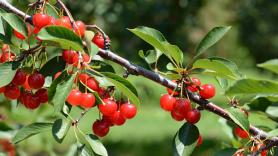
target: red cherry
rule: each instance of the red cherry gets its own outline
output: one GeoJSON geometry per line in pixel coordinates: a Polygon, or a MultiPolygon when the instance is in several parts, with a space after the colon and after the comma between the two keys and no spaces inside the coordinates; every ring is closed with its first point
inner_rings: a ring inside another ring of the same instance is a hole
{"type": "Polygon", "coordinates": [[[111,116],[102,116],[102,120],[100,121],[102,121],[109,125],[109,126],[113,126],[114,125],[111,120],[111,116]]]}
{"type": "Polygon", "coordinates": [[[95,104],[95,96],[91,93],[83,93],[81,98],[82,98],[80,105],[84,108],[90,108],[94,106],[95,104]]]}
{"type": "Polygon", "coordinates": [[[261,152],[261,156],[267,156],[268,152],[268,150],[264,150],[261,152]]]}
{"type": "Polygon", "coordinates": [[[79,90],[75,89],[72,89],[70,93],[67,98],[67,102],[73,106],[76,106],[80,104],[82,100],[82,94],[79,90]]]}
{"type": "Polygon", "coordinates": [[[202,85],[201,84],[201,83],[200,79],[193,77],[192,79],[191,77],[192,84],[186,88],[192,92],[197,92],[198,90],[198,86],[202,85]]]}
{"type": "Polygon", "coordinates": [[[56,25],[65,27],[69,29],[72,29],[72,26],[70,20],[68,16],[65,16],[57,20],[56,21],[55,23],[56,25]]]}
{"type": "Polygon", "coordinates": [[[197,145],[197,147],[201,145],[202,143],[202,137],[203,136],[199,135],[197,145]]]}
{"type": "Polygon", "coordinates": [[[62,73],[63,72],[57,72],[54,76],[54,80],[58,78],[62,73]]]}
{"type": "MultiPolygon", "coordinates": [[[[76,63],[76,60],[73,60],[75,59],[73,58],[77,56],[78,59],[78,54],[74,51],[72,50],[64,50],[62,54],[62,58],[67,62],[65,63],[71,64],[76,63]]],[[[78,63],[78,60],[77,61],[78,63]]]]}
{"type": "Polygon", "coordinates": [[[167,111],[172,111],[174,106],[175,101],[176,103],[176,98],[168,94],[163,94],[165,95],[161,96],[160,100],[160,104],[161,108],[167,111]]]}
{"type": "MultiPolygon", "coordinates": [[[[99,48],[104,49],[105,45],[104,44],[104,39],[102,35],[103,34],[97,33],[96,33],[93,38],[92,41],[93,42],[99,47],[99,48]]],[[[108,41],[106,42],[110,42],[109,36],[106,40],[108,41]]]]}
{"type": "Polygon", "coordinates": [[[31,91],[32,88],[30,87],[28,82],[29,76],[27,74],[26,79],[26,80],[24,84],[22,85],[25,90],[31,91]]]}
{"type": "Polygon", "coordinates": [[[237,136],[244,139],[249,137],[249,136],[248,132],[247,132],[239,127],[235,127],[234,132],[237,136]]]}
{"type": "Polygon", "coordinates": [[[201,86],[201,90],[199,92],[200,96],[205,99],[209,99],[215,96],[215,87],[212,85],[210,84],[206,84],[201,86]]]}
{"type": "Polygon", "coordinates": [[[18,39],[23,40],[25,39],[25,36],[17,31],[15,30],[13,30],[13,33],[18,39]]]}
{"type": "Polygon", "coordinates": [[[176,120],[177,121],[183,121],[184,120],[184,116],[177,113],[175,112],[177,111],[172,110],[171,113],[172,118],[176,120]]]}
{"type": "Polygon", "coordinates": [[[237,153],[233,156],[244,156],[244,154],[242,153],[237,153]]]}
{"type": "MultiPolygon", "coordinates": [[[[175,91],[173,94],[173,90],[169,88],[167,88],[167,91],[169,95],[171,95],[175,96],[179,95],[179,92],[175,91]]],[[[171,81],[176,83],[176,80],[173,80],[171,81]]]]}
{"type": "Polygon", "coordinates": [[[86,26],[85,25],[82,21],[76,21],[74,25],[74,29],[75,33],[81,37],[83,37],[85,33],[86,26]]]}
{"type": "Polygon", "coordinates": [[[41,29],[42,28],[34,27],[33,32],[34,34],[38,34],[38,33],[41,29]]]}
{"type": "Polygon", "coordinates": [[[92,77],[88,79],[87,82],[87,86],[91,89],[95,91],[98,91],[99,89],[99,85],[97,81],[98,80],[94,80],[96,79],[92,77]]]}
{"type": "Polygon", "coordinates": [[[50,25],[56,25],[56,19],[54,17],[50,16],[49,15],[50,21],[50,25]]]}
{"type": "Polygon", "coordinates": [[[187,113],[185,117],[185,118],[187,121],[188,122],[192,124],[193,124],[197,123],[200,119],[201,115],[199,110],[197,109],[193,109],[188,112],[187,113]]]}
{"type": "Polygon", "coordinates": [[[116,111],[110,118],[111,118],[112,123],[119,126],[124,124],[126,120],[123,116],[121,112],[120,111],[116,111]]]}
{"type": "Polygon", "coordinates": [[[187,99],[177,99],[175,103],[174,102],[174,106],[173,110],[175,113],[180,115],[181,116],[185,117],[188,111],[189,112],[191,109],[191,104],[189,100],[187,99]]]}
{"type": "Polygon", "coordinates": [[[45,77],[41,74],[37,72],[34,73],[28,77],[28,83],[31,88],[36,89],[42,88],[45,82],[45,77]]]}
{"type": "Polygon", "coordinates": [[[82,55],[83,60],[85,63],[89,63],[91,59],[89,55],[85,53],[83,54],[82,55]]]}
{"type": "Polygon", "coordinates": [[[87,80],[91,77],[89,75],[85,73],[81,73],[81,75],[80,73],[78,77],[81,82],[86,85],[87,84],[87,80]]]}
{"type": "Polygon", "coordinates": [[[13,84],[16,85],[23,85],[25,83],[26,79],[26,75],[23,71],[19,69],[19,71],[18,69],[12,81],[13,84]]]}
{"type": "Polygon", "coordinates": [[[9,99],[13,100],[19,98],[20,94],[20,91],[18,87],[14,85],[9,85],[5,87],[5,89],[4,93],[5,97],[7,97],[9,99]]]}
{"type": "Polygon", "coordinates": [[[103,103],[98,105],[98,107],[100,111],[103,115],[110,116],[111,116],[116,112],[118,107],[115,101],[108,99],[103,99],[103,103]]]}
{"type": "Polygon", "coordinates": [[[32,93],[27,93],[23,98],[24,106],[25,104],[26,108],[33,109],[31,110],[38,108],[40,104],[40,100],[39,97],[37,97],[31,94],[32,93]]]}
{"type": "Polygon", "coordinates": [[[0,63],[10,62],[11,61],[15,60],[15,54],[11,52],[4,52],[1,57],[0,59],[0,63]]]}
{"type": "Polygon", "coordinates": [[[44,103],[48,102],[48,93],[47,89],[39,89],[35,94],[35,96],[39,98],[40,103],[44,103]]]}
{"type": "Polygon", "coordinates": [[[9,51],[10,49],[9,45],[7,44],[3,44],[2,49],[2,51],[3,53],[9,51]]]}
{"type": "Polygon", "coordinates": [[[3,93],[5,90],[5,86],[4,86],[0,88],[0,93],[3,93]]]}
{"type": "Polygon", "coordinates": [[[137,112],[137,109],[135,105],[134,104],[126,103],[124,104],[122,104],[120,108],[120,111],[123,117],[127,119],[129,119],[134,118],[137,112]]]}
{"type": "Polygon", "coordinates": [[[33,23],[34,26],[38,28],[42,28],[46,26],[51,24],[51,18],[46,14],[37,13],[35,14],[34,14],[32,19],[33,23]]]}
{"type": "Polygon", "coordinates": [[[102,120],[96,120],[93,124],[92,129],[94,133],[95,134],[100,137],[103,137],[107,135],[109,131],[109,124],[106,122],[102,120]]]}

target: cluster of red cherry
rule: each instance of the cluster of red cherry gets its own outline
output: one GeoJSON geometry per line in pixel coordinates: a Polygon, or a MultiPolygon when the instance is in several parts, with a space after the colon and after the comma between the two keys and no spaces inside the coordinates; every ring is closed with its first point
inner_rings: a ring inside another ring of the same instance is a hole
{"type": "MultiPolygon", "coordinates": [[[[191,101],[187,98],[182,98],[183,96],[182,94],[180,99],[176,97],[180,95],[180,93],[171,89],[167,88],[167,90],[168,94],[165,94],[161,96],[160,101],[160,105],[163,110],[171,112],[171,115],[174,120],[178,121],[182,121],[186,120],[188,123],[195,124],[200,120],[201,115],[200,111],[196,108],[192,108],[192,106],[191,101]]],[[[186,80],[185,84],[188,90],[192,92],[196,92],[199,91],[199,94],[202,98],[207,99],[212,98],[215,94],[215,88],[213,85],[209,84],[205,84],[201,86],[201,81],[197,78],[194,77],[189,80],[186,80]]],[[[199,138],[198,143],[199,146],[201,143],[202,138],[200,134],[199,138]]],[[[173,82],[178,82],[174,80],[173,82]]],[[[185,82],[180,82],[183,83],[185,82]]]]}
{"type": "MultiPolygon", "coordinates": [[[[29,75],[22,70],[18,69],[11,83],[7,85],[0,88],[0,93],[4,93],[5,97],[11,100],[19,99],[20,102],[27,108],[31,109],[35,109],[42,103],[46,103],[48,100],[48,94],[46,89],[42,88],[44,84],[45,80],[44,76],[36,71],[35,71],[30,75],[29,75]],[[22,86],[23,90],[20,90],[20,86],[22,86]],[[33,95],[33,90],[37,90],[36,91],[33,95]]],[[[9,51],[9,46],[5,44],[4,44],[2,48],[3,53],[1,57],[2,59],[1,63],[13,61],[15,55],[10,55],[13,54],[13,53],[9,51]],[[5,55],[8,53],[9,55],[5,55]]]]}
{"type": "MultiPolygon", "coordinates": [[[[64,16],[58,19],[56,19],[53,17],[46,14],[41,13],[37,13],[33,15],[32,20],[34,26],[33,31],[30,25],[27,25],[28,31],[28,35],[29,37],[32,33],[36,35],[41,29],[47,26],[53,25],[60,26],[67,28],[74,31],[78,36],[83,37],[85,33],[85,28],[86,28],[85,24],[81,21],[77,21],[73,23],[73,28],[70,20],[68,16],[64,16]]],[[[15,30],[13,32],[16,37],[21,40],[25,40],[25,36],[19,32],[15,30]]],[[[40,40],[39,38],[36,39],[40,40]]]]}

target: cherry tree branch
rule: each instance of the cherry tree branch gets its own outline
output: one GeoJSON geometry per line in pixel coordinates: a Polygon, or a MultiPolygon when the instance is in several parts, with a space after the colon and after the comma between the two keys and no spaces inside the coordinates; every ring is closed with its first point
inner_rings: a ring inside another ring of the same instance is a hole
{"type": "MultiPolygon", "coordinates": [[[[165,87],[173,89],[177,87],[177,84],[166,78],[152,71],[150,71],[140,66],[136,65],[112,52],[108,50],[99,49],[98,53],[101,57],[105,59],[110,60],[126,68],[126,69],[129,73],[130,74],[139,76],[139,75],[154,81],[160,84],[165,87]]],[[[215,114],[228,120],[233,122],[226,111],[224,109],[209,101],[201,98],[198,94],[194,94],[188,91],[188,95],[190,99],[201,106],[205,109],[215,114]]],[[[32,24],[32,17],[28,15],[27,15],[10,4],[5,0],[0,0],[0,7],[3,8],[8,11],[16,14],[21,17],[27,19],[25,20],[31,24],[32,24]]],[[[260,140],[265,140],[267,137],[267,133],[254,126],[251,125],[249,131],[252,134],[256,137],[262,139],[260,140]]],[[[268,140],[269,144],[274,145],[272,146],[277,146],[278,142],[278,137],[273,137],[269,139],[268,140]]]]}

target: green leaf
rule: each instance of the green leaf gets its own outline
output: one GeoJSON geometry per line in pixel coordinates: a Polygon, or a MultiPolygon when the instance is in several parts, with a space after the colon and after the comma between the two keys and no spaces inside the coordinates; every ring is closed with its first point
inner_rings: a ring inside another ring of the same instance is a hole
{"type": "Polygon", "coordinates": [[[241,76],[237,67],[236,64],[229,60],[223,58],[217,57],[211,57],[207,59],[200,59],[196,61],[193,65],[193,69],[197,68],[206,69],[208,70],[204,71],[202,72],[220,77],[222,77],[232,79],[239,79],[241,76]]]}
{"type": "Polygon", "coordinates": [[[45,63],[41,69],[40,68],[40,73],[44,75],[45,77],[49,76],[53,76],[58,72],[63,71],[65,69],[66,63],[62,58],[61,56],[59,56],[52,58],[52,59],[45,63]]]}
{"type": "Polygon", "coordinates": [[[145,60],[148,64],[152,64],[156,62],[158,58],[157,57],[156,50],[149,50],[144,52],[143,50],[140,50],[138,53],[141,58],[145,60]]]}
{"type": "Polygon", "coordinates": [[[243,129],[248,132],[249,132],[249,128],[250,126],[249,121],[245,113],[238,108],[230,107],[232,108],[227,108],[226,111],[227,111],[230,118],[238,125],[243,129]]]}
{"type": "Polygon", "coordinates": [[[113,67],[114,66],[112,66],[109,64],[105,62],[98,60],[92,60],[89,65],[95,70],[99,72],[110,72],[115,73],[115,71],[113,67]]]}
{"type": "Polygon", "coordinates": [[[12,142],[16,144],[30,137],[39,133],[45,132],[46,131],[51,130],[51,128],[53,124],[54,123],[33,123],[31,124],[26,126],[20,129],[16,134],[12,140],[12,142]]]}
{"type": "Polygon", "coordinates": [[[263,63],[257,65],[257,66],[271,71],[277,74],[278,74],[278,59],[273,59],[268,61],[267,61],[263,63]]]}
{"type": "Polygon", "coordinates": [[[4,132],[2,131],[7,131],[14,130],[12,128],[5,123],[1,121],[0,122],[0,131],[4,132]]]}
{"type": "Polygon", "coordinates": [[[232,96],[233,95],[241,95],[248,96],[246,95],[258,96],[262,96],[260,97],[267,96],[277,96],[278,94],[278,83],[272,82],[273,81],[263,80],[246,79],[242,79],[237,81],[226,90],[225,94],[228,95],[232,96]]]}
{"type": "Polygon", "coordinates": [[[278,136],[278,129],[275,129],[273,130],[269,132],[268,131],[267,138],[270,138],[278,136]]]}
{"type": "Polygon", "coordinates": [[[64,27],[58,26],[48,26],[44,28],[39,31],[38,36],[41,40],[45,41],[49,41],[53,42],[58,43],[61,48],[64,49],[70,49],[78,51],[82,51],[83,50],[82,41],[80,37],[78,36],[72,31],[64,27]]]}
{"type": "Polygon", "coordinates": [[[228,80],[224,78],[216,77],[215,78],[220,86],[221,88],[226,89],[228,86],[228,80]]]}
{"type": "Polygon", "coordinates": [[[46,3],[46,10],[47,14],[57,19],[59,18],[59,14],[55,8],[55,7],[48,3],[46,3]]]}
{"type": "Polygon", "coordinates": [[[270,115],[272,117],[278,118],[278,103],[275,103],[271,105],[266,109],[266,113],[270,115]]]}
{"type": "Polygon", "coordinates": [[[0,15],[0,34],[1,34],[5,35],[5,31],[3,25],[2,19],[0,15]]]}
{"type": "Polygon", "coordinates": [[[14,29],[26,37],[27,37],[28,34],[26,25],[22,19],[16,15],[12,13],[2,13],[0,14],[5,21],[14,29]]]}
{"type": "Polygon", "coordinates": [[[255,126],[264,130],[269,131],[269,130],[277,128],[278,125],[277,122],[274,121],[268,117],[266,113],[258,111],[251,111],[253,112],[249,112],[249,120],[251,125],[255,126]]]}
{"type": "Polygon", "coordinates": [[[85,136],[85,138],[89,144],[90,146],[96,154],[103,156],[108,156],[107,150],[106,149],[99,139],[98,138],[97,136],[90,134],[89,134],[85,136]]]}
{"type": "Polygon", "coordinates": [[[53,136],[57,142],[62,143],[62,142],[64,138],[68,132],[69,129],[71,125],[71,120],[65,118],[63,119],[57,119],[54,123],[52,127],[52,132],[53,136]]]}
{"type": "Polygon", "coordinates": [[[140,106],[140,102],[138,98],[138,94],[136,89],[130,82],[123,78],[115,74],[107,72],[102,72],[102,73],[108,81],[109,81],[114,84],[117,89],[118,89],[126,96],[138,107],[140,106]]]}
{"type": "Polygon", "coordinates": [[[195,61],[200,55],[204,53],[204,51],[213,45],[217,42],[229,31],[231,27],[229,26],[225,26],[221,27],[215,27],[211,30],[208,33],[202,40],[199,44],[196,49],[196,56],[194,57],[195,61]]]}
{"type": "Polygon", "coordinates": [[[98,52],[99,50],[98,46],[96,46],[92,41],[92,37],[93,39],[94,33],[91,31],[86,31],[85,34],[85,38],[84,36],[86,44],[89,54],[90,58],[91,57],[95,56],[98,52]]]}
{"type": "Polygon", "coordinates": [[[141,26],[133,29],[127,29],[139,37],[143,40],[151,45],[157,50],[158,50],[167,56],[169,59],[180,67],[182,64],[183,58],[183,54],[181,50],[175,45],[173,45],[169,43],[168,42],[162,34],[162,33],[157,30],[153,29],[154,28],[144,27],[141,26]]]}
{"type": "Polygon", "coordinates": [[[68,75],[64,76],[65,74],[60,75],[57,79],[54,80],[50,87],[49,92],[49,100],[54,106],[54,112],[57,113],[61,111],[62,110],[66,100],[72,88],[76,75],[76,73],[72,75],[68,75]]]}
{"type": "Polygon", "coordinates": [[[6,86],[7,85],[11,82],[15,75],[17,70],[16,70],[18,66],[18,64],[14,63],[13,63],[7,62],[9,63],[4,63],[0,64],[0,87],[6,86]]]}
{"type": "Polygon", "coordinates": [[[227,149],[223,149],[217,152],[214,156],[230,156],[234,155],[234,153],[238,150],[234,148],[225,148],[227,149]]]}
{"type": "Polygon", "coordinates": [[[199,131],[197,127],[194,125],[187,123],[185,123],[179,130],[175,136],[173,142],[174,152],[174,156],[190,156],[194,149],[197,144],[198,139],[199,135],[199,131]]]}

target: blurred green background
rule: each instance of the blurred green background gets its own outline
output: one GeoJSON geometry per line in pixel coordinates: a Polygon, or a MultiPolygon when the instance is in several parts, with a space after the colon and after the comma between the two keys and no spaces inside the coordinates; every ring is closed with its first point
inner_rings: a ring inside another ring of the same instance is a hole
{"type": "MultiPolygon", "coordinates": [[[[140,65],[147,67],[145,63],[138,55],[138,51],[151,49],[151,47],[128,31],[126,28],[133,28],[137,26],[147,26],[152,27],[161,31],[169,42],[179,46],[190,59],[194,54],[194,49],[197,44],[207,32],[215,26],[228,25],[232,26],[232,30],[218,43],[208,51],[207,56],[211,56],[215,55],[227,58],[235,62],[240,68],[241,72],[251,77],[265,76],[263,78],[277,78],[270,74],[256,69],[255,65],[270,59],[278,57],[278,4],[277,0],[190,0],[71,0],[67,0],[66,3],[72,12],[74,18],[92,24],[96,24],[103,28],[112,40],[112,50],[118,54],[140,65]]],[[[135,119],[126,122],[124,126],[116,127],[112,127],[110,133],[103,140],[111,156],[141,156],[145,155],[156,156],[167,156],[171,155],[172,149],[172,139],[176,132],[182,124],[172,120],[170,114],[160,109],[159,102],[160,95],[166,92],[165,88],[158,85],[143,78],[131,76],[129,78],[138,89],[142,104],[135,119]]],[[[203,145],[195,150],[193,156],[208,156],[212,155],[217,151],[230,144],[229,137],[232,133],[226,130],[221,125],[222,121],[214,114],[203,111],[201,121],[197,124],[204,141],[203,145]]],[[[17,145],[17,149],[28,155],[64,155],[73,148],[70,146],[76,141],[71,128],[70,134],[65,139],[63,144],[56,143],[54,139],[50,137],[51,133],[45,133],[31,138],[17,145]]],[[[47,105],[35,111],[30,111],[20,106],[11,110],[13,112],[5,111],[4,107],[13,106],[2,98],[0,112],[5,118],[5,122],[20,126],[20,124],[25,125],[37,121],[52,120],[51,115],[52,107],[47,105]]],[[[87,113],[81,123],[82,129],[87,133],[91,133],[92,122],[97,118],[98,114],[94,109],[91,112],[87,113]]],[[[228,101],[223,95],[223,91],[218,86],[218,96],[211,100],[223,107],[228,107],[228,101]]],[[[21,9],[26,10],[27,0],[15,0],[13,3],[21,9]]],[[[210,77],[200,76],[203,83],[209,82],[216,84],[213,78],[210,77]]],[[[72,116],[78,116],[80,109],[75,109],[72,116]]]]}

